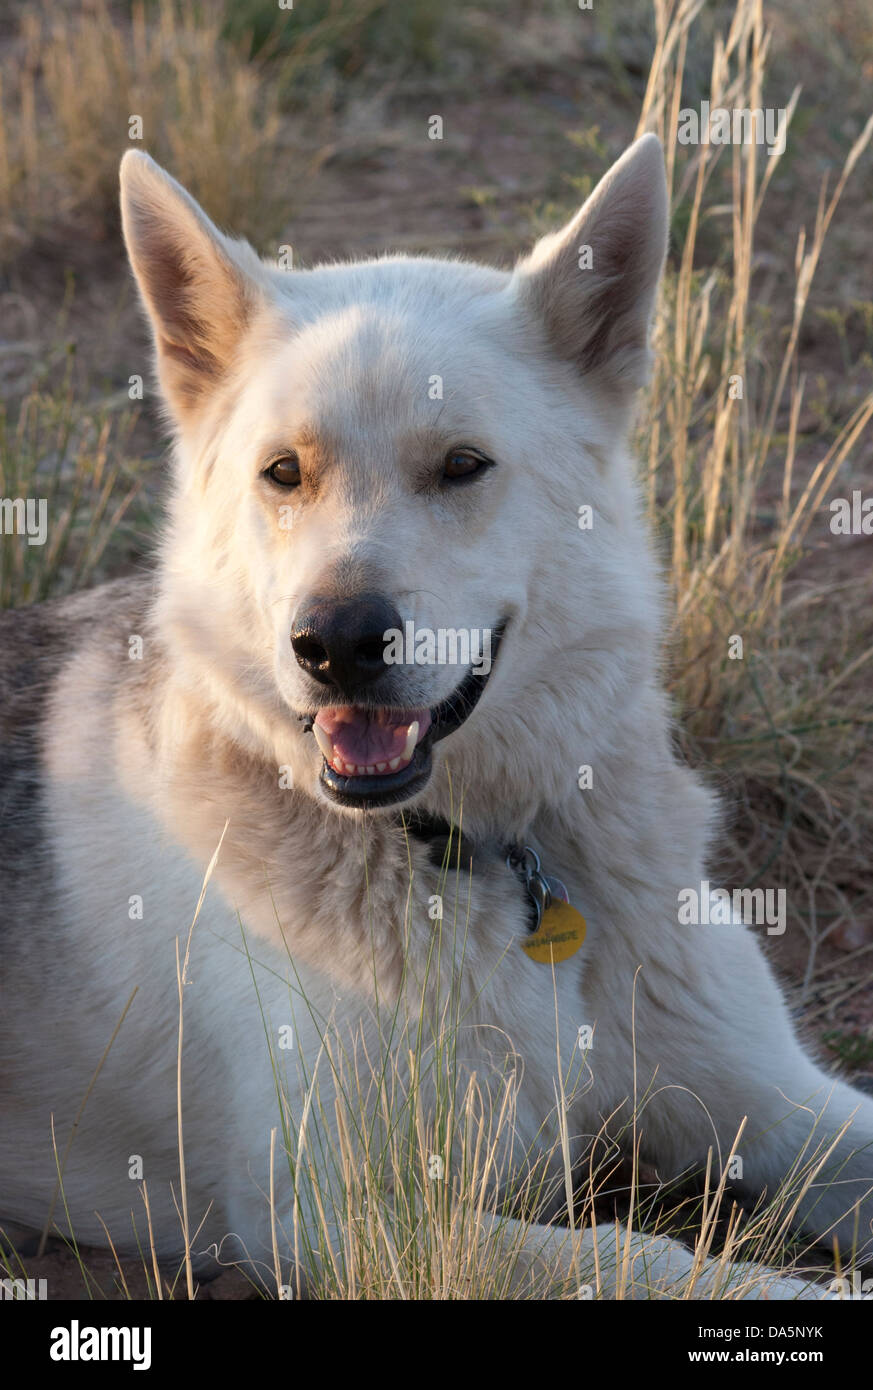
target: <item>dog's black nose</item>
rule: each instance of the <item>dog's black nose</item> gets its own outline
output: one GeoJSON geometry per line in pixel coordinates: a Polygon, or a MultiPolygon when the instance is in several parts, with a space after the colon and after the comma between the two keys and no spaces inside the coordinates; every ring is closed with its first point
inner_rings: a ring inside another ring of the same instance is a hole
{"type": "Polygon", "coordinates": [[[298,663],[313,678],[350,696],[361,686],[373,683],[387,671],[384,656],[386,642],[385,633],[390,629],[402,630],[402,619],[390,603],[379,595],[365,594],[352,599],[340,600],[317,597],[310,600],[298,612],[291,635],[291,644],[298,663]]]}

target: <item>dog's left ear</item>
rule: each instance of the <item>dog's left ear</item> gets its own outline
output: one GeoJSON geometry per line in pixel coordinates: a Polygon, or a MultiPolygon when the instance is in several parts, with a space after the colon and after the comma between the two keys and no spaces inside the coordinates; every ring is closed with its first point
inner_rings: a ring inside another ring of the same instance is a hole
{"type": "Polygon", "coordinates": [[[595,373],[603,384],[630,393],[646,382],[649,370],[648,331],[667,245],[668,204],[663,155],[659,139],[648,133],[633,144],[603,178],[576,216],[562,230],[541,238],[530,255],[517,265],[512,285],[521,301],[530,307],[544,325],[554,349],[584,373],[595,373]]]}

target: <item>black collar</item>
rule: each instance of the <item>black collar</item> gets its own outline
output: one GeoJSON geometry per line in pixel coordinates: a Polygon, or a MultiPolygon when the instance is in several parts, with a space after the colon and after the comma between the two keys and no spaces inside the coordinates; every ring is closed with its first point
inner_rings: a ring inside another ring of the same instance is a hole
{"type": "MultiPolygon", "coordinates": [[[[474,841],[457,826],[442,818],[413,807],[400,813],[397,823],[411,836],[427,845],[430,864],[439,869],[452,869],[469,872],[486,852],[504,859],[509,868],[517,873],[524,857],[524,849],[519,846],[485,846],[474,841]]],[[[538,911],[525,880],[529,909],[530,929],[535,930],[541,918],[541,907],[538,911]]]]}
{"type": "Polygon", "coordinates": [[[408,834],[428,845],[430,862],[436,867],[459,867],[467,870],[477,855],[481,856],[483,847],[445,819],[414,808],[399,813],[398,822],[408,834]],[[447,863],[447,853],[451,862],[447,863]]]}

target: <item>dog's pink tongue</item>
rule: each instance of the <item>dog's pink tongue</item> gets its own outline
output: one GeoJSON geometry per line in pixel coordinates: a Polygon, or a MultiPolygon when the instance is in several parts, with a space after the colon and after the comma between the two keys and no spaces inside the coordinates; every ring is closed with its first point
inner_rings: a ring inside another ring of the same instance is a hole
{"type": "Polygon", "coordinates": [[[396,771],[411,761],[415,746],[424,736],[431,721],[428,708],[398,711],[368,710],[352,706],[321,709],[314,720],[314,732],[323,756],[336,770],[346,775],[385,774],[396,771]]]}

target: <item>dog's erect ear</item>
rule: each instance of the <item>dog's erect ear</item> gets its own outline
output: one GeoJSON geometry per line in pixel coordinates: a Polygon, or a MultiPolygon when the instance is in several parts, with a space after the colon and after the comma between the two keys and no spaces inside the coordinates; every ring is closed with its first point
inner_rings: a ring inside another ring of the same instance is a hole
{"type": "Polygon", "coordinates": [[[561,231],[545,236],[516,268],[512,287],[540,318],[556,351],[584,372],[596,372],[607,383],[632,391],[645,382],[649,371],[648,330],[666,249],[668,229],[667,188],[660,140],[649,133],[635,142],[606,174],[576,216],[561,231]]]}
{"type": "Polygon", "coordinates": [[[180,422],[195,413],[232,363],[240,341],[259,301],[257,254],[245,243],[232,241],[219,232],[188,193],[145,153],[128,151],[122,160],[120,173],[122,222],[127,251],[154,334],[161,387],[173,414],[180,422]]]}

